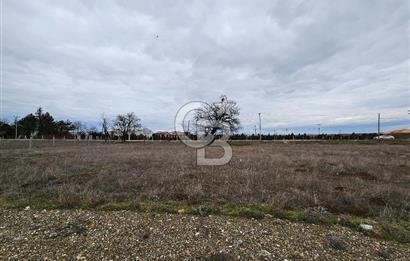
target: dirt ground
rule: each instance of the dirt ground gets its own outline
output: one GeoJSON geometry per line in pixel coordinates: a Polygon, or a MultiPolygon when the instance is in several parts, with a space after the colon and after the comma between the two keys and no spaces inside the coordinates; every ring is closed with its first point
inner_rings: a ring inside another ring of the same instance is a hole
{"type": "Polygon", "coordinates": [[[0,260],[7,260],[407,260],[410,255],[409,245],[375,239],[343,227],[298,223],[267,217],[260,220],[221,216],[208,216],[204,217],[175,214],[159,214],[139,213],[128,211],[43,210],[0,210],[0,260]]]}
{"type": "MultiPolygon", "coordinates": [[[[385,144],[353,142],[337,144],[325,142],[268,143],[244,142],[233,145],[233,159],[225,166],[195,166],[195,150],[176,142],[109,144],[60,144],[55,147],[42,147],[30,149],[0,149],[0,199],[27,200],[56,205],[62,207],[86,206],[94,207],[112,202],[133,201],[137,203],[144,201],[181,201],[193,204],[203,203],[266,204],[273,208],[303,211],[309,208],[318,207],[335,214],[349,214],[359,216],[372,216],[389,219],[394,218],[408,218],[410,214],[410,152],[408,144],[385,144]]],[[[209,155],[217,156],[223,150],[209,150],[209,155]]]]}

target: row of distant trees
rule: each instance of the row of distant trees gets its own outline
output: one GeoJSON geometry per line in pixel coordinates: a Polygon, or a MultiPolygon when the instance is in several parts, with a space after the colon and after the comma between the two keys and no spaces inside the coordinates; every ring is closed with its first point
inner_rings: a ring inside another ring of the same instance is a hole
{"type": "MultiPolygon", "coordinates": [[[[49,112],[43,112],[41,106],[34,114],[30,113],[23,118],[12,123],[4,121],[0,121],[0,137],[9,138],[15,137],[36,138],[40,137],[47,138],[51,136],[56,137],[79,136],[90,135],[100,137],[103,139],[109,139],[113,137],[119,137],[124,140],[130,139],[137,129],[141,127],[141,121],[133,112],[129,113],[117,115],[114,120],[110,120],[103,115],[101,119],[101,128],[98,132],[95,127],[87,129],[84,124],[79,121],[72,122],[69,120],[65,120],[56,121],[49,112]]],[[[202,108],[198,108],[192,121],[196,122],[196,130],[205,134],[220,135],[228,132],[233,133],[240,128],[239,115],[239,109],[235,101],[229,99],[225,96],[221,96],[219,100],[208,104],[206,102],[202,108]]]]}
{"type": "Polygon", "coordinates": [[[68,120],[64,121],[65,120],[56,121],[49,112],[44,112],[40,106],[35,113],[31,113],[20,119],[10,123],[4,120],[0,120],[0,136],[7,138],[15,137],[17,134],[17,137],[33,137],[55,135],[68,135],[70,131],[79,130],[82,126],[81,122],[72,122],[68,120]]]}
{"type": "MultiPolygon", "coordinates": [[[[49,112],[44,112],[40,106],[35,113],[31,113],[19,120],[11,123],[4,121],[0,121],[0,137],[7,138],[12,138],[16,136],[22,138],[42,138],[40,137],[49,138],[53,136],[58,138],[65,137],[69,138],[91,136],[107,140],[115,138],[124,140],[129,139],[144,139],[147,137],[136,137],[136,130],[141,129],[141,121],[133,112],[117,115],[112,121],[102,114],[99,131],[96,127],[87,128],[86,125],[79,121],[62,120],[56,121],[49,112]]],[[[236,102],[227,98],[227,96],[221,96],[220,99],[211,103],[204,103],[201,108],[196,109],[191,122],[195,124],[195,133],[201,135],[212,135],[217,138],[223,135],[229,134],[233,140],[239,140],[260,139],[259,135],[253,135],[237,134],[237,131],[241,128],[239,118],[240,111],[236,102]]],[[[376,133],[362,134],[357,134],[353,133],[348,135],[324,134],[317,135],[297,134],[291,134],[285,135],[262,135],[262,140],[289,139],[371,139],[375,137],[376,133]]],[[[177,135],[153,135],[152,139],[177,139],[177,135]]],[[[196,139],[196,135],[189,133],[189,126],[188,130],[184,130],[191,138],[196,139]]]]}
{"type": "MultiPolygon", "coordinates": [[[[300,133],[296,134],[293,133],[284,135],[282,134],[263,134],[261,138],[263,140],[318,140],[316,139],[323,140],[365,140],[372,139],[379,135],[376,133],[353,133],[347,134],[326,134],[326,133],[318,135],[318,134],[314,135],[305,133],[301,134],[300,133]]],[[[233,140],[259,140],[260,138],[258,134],[247,135],[245,134],[236,134],[229,137],[233,140]]]]}
{"type": "Polygon", "coordinates": [[[53,136],[57,138],[67,137],[65,138],[82,137],[89,135],[95,137],[100,137],[104,139],[110,139],[114,137],[118,137],[124,140],[131,137],[129,136],[141,127],[141,120],[133,113],[129,113],[117,115],[112,121],[103,115],[101,119],[101,129],[99,130],[95,127],[87,128],[86,124],[85,124],[80,121],[60,120],[55,120],[53,116],[48,112],[43,112],[43,110],[40,106],[35,113],[31,113],[20,119],[13,122],[9,122],[5,120],[0,120],[0,137],[5,138],[49,138],[53,136]]]}
{"type": "MultiPolygon", "coordinates": [[[[275,134],[263,134],[261,138],[256,134],[249,135],[249,134],[242,133],[240,134],[234,134],[230,136],[231,140],[261,140],[265,141],[274,140],[370,140],[378,136],[377,133],[361,133],[339,134],[322,134],[318,135],[310,134],[302,133],[304,134],[289,134],[285,135],[275,134]]],[[[177,135],[164,136],[160,134],[154,134],[153,137],[154,140],[176,140],[178,139],[177,135]]],[[[193,140],[197,139],[196,135],[193,133],[185,133],[193,140]]],[[[215,139],[218,139],[222,137],[222,135],[215,135],[215,139]]]]}

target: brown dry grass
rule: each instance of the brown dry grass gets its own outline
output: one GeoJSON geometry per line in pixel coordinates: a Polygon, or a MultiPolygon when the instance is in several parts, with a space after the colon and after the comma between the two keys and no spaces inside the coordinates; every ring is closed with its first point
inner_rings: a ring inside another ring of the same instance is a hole
{"type": "MultiPolygon", "coordinates": [[[[64,206],[77,206],[83,204],[94,206],[110,202],[129,201],[182,201],[190,203],[207,203],[264,204],[275,208],[297,210],[319,209],[335,213],[342,213],[363,216],[375,216],[387,218],[408,218],[410,211],[410,153],[408,145],[362,144],[292,143],[256,143],[233,147],[233,157],[230,163],[224,166],[195,166],[195,151],[175,142],[156,143],[108,144],[95,143],[89,146],[62,146],[31,149],[0,149],[0,198],[27,199],[25,198],[44,200],[64,206]]],[[[210,155],[219,155],[219,150],[208,151],[210,155]]]]}

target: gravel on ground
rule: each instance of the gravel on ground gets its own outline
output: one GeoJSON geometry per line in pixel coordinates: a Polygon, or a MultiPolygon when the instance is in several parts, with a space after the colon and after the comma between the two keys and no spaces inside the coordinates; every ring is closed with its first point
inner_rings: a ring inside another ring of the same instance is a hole
{"type": "Polygon", "coordinates": [[[50,210],[16,210],[2,209],[0,213],[0,260],[7,260],[315,260],[410,260],[410,246],[390,241],[379,240],[342,226],[331,226],[291,222],[267,217],[260,220],[222,216],[194,216],[182,214],[166,214],[140,213],[129,211],[50,210]]]}

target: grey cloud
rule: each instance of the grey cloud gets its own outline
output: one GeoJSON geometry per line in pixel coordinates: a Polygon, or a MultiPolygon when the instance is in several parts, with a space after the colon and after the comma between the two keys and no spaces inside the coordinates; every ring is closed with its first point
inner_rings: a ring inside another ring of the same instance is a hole
{"type": "Polygon", "coordinates": [[[263,112],[266,127],[315,125],[319,121],[325,124],[338,124],[367,123],[380,110],[398,119],[407,119],[409,84],[409,3],[401,1],[167,1],[8,1],[3,3],[3,81],[2,118],[16,114],[23,115],[41,105],[58,117],[95,121],[103,111],[110,116],[132,110],[154,128],[171,129],[175,111],[188,100],[208,100],[216,98],[223,93],[237,100],[241,108],[244,128],[252,127],[258,112],[263,112]]]}

